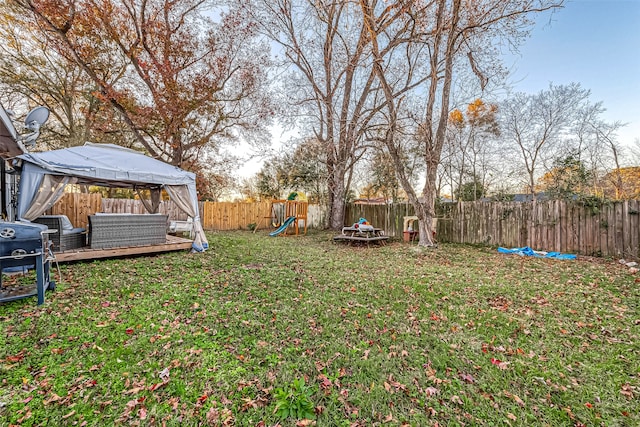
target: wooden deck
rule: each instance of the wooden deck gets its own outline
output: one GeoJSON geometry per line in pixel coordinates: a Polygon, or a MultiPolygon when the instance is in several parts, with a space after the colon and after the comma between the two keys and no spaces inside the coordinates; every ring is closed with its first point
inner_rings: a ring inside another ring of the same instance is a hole
{"type": "Polygon", "coordinates": [[[120,257],[134,255],[140,255],[191,249],[192,245],[192,240],[170,235],[166,235],[167,240],[165,244],[161,244],[142,246],[138,246],[108,249],[92,249],[88,247],[61,252],[55,252],[55,257],[58,262],[64,262],[120,257]]]}

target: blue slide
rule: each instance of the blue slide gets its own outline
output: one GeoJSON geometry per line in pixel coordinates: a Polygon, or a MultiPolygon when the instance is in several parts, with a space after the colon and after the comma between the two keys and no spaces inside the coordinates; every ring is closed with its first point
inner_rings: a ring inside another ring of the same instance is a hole
{"type": "Polygon", "coordinates": [[[289,216],[279,228],[269,234],[269,236],[274,237],[282,233],[295,221],[295,217],[293,216],[289,216]]]}

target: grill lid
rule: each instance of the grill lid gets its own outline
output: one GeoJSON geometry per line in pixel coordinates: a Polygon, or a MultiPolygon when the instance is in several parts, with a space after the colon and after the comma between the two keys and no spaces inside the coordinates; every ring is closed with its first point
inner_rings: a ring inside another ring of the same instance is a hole
{"type": "Polygon", "coordinates": [[[45,225],[35,223],[15,222],[8,222],[0,221],[0,244],[10,241],[21,240],[36,240],[40,241],[42,238],[41,232],[48,230],[45,225]]]}

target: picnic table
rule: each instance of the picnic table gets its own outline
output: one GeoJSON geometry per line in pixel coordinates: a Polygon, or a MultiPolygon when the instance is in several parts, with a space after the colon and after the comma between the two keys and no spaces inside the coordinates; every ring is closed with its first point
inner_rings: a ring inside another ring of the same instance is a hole
{"type": "Polygon", "coordinates": [[[390,236],[385,236],[383,230],[379,228],[358,226],[360,227],[349,226],[349,227],[342,227],[342,234],[338,235],[333,238],[334,241],[350,242],[352,243],[357,242],[366,243],[375,242],[384,245],[390,236]]]}

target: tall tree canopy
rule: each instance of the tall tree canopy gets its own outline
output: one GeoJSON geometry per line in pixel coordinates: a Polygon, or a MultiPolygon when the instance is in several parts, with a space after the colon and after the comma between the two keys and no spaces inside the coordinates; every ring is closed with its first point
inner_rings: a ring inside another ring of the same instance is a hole
{"type": "Polygon", "coordinates": [[[136,143],[154,157],[192,169],[200,151],[227,139],[249,134],[255,140],[273,114],[266,92],[269,49],[256,38],[255,23],[239,8],[228,7],[212,10],[209,3],[204,0],[11,0],[35,16],[43,37],[47,38],[58,53],[80,67],[89,76],[96,88],[94,95],[115,109],[133,133],[136,143]]]}
{"type": "Polygon", "coordinates": [[[568,85],[551,85],[547,90],[543,90],[535,94],[515,93],[502,103],[501,108],[503,134],[506,144],[512,148],[515,157],[520,159],[526,172],[526,179],[525,184],[528,192],[535,195],[535,184],[541,170],[553,168],[551,163],[558,157],[571,151],[569,134],[574,132],[584,111],[588,108],[589,91],[584,89],[579,84],[573,83],[568,85]]]}
{"type": "Polygon", "coordinates": [[[330,227],[338,229],[343,226],[345,203],[355,164],[362,156],[365,148],[365,132],[376,113],[377,84],[373,73],[368,34],[363,24],[363,18],[357,3],[351,1],[273,0],[253,0],[251,4],[256,15],[255,20],[261,22],[261,31],[270,37],[284,55],[283,64],[287,66],[286,81],[281,90],[287,94],[292,117],[324,147],[326,161],[329,214],[330,227]]]}
{"type": "Polygon", "coordinates": [[[50,42],[44,37],[33,16],[27,14],[9,0],[0,0],[0,39],[4,40],[0,45],[0,96],[4,106],[13,109],[18,115],[22,115],[35,105],[48,107],[51,115],[38,140],[38,149],[53,149],[81,144],[89,140],[100,142],[117,142],[122,145],[127,145],[131,142],[130,133],[124,136],[121,124],[110,107],[105,105],[92,95],[96,87],[91,80],[78,65],[69,61],[53,49],[50,42]]]}
{"type": "Polygon", "coordinates": [[[464,194],[472,200],[476,200],[475,196],[481,197],[484,193],[491,171],[495,169],[495,161],[496,141],[500,132],[497,119],[497,105],[486,103],[479,98],[468,104],[464,112],[455,108],[449,115],[449,121],[447,129],[447,141],[443,147],[441,171],[453,192],[464,194]],[[465,183],[467,188],[461,192],[465,183]]]}
{"type": "Polygon", "coordinates": [[[497,49],[492,47],[501,43],[515,45],[531,28],[531,14],[562,6],[563,0],[478,0],[474,1],[452,0],[413,1],[405,0],[391,1],[359,0],[371,43],[375,74],[382,87],[385,99],[385,113],[379,138],[385,142],[393,158],[400,181],[420,220],[420,245],[429,246],[433,244],[432,231],[437,185],[437,174],[446,138],[454,80],[459,76],[466,78],[475,75],[481,89],[486,87],[495,71],[490,66],[499,62],[497,49]],[[405,156],[403,146],[398,143],[406,132],[412,133],[414,144],[427,171],[421,192],[415,191],[406,175],[402,160],[405,156]],[[417,82],[419,86],[412,93],[421,112],[408,102],[407,90],[417,82]],[[413,119],[415,125],[411,131],[411,121],[405,118],[413,119]],[[407,108],[415,114],[405,114],[407,108]]]}

